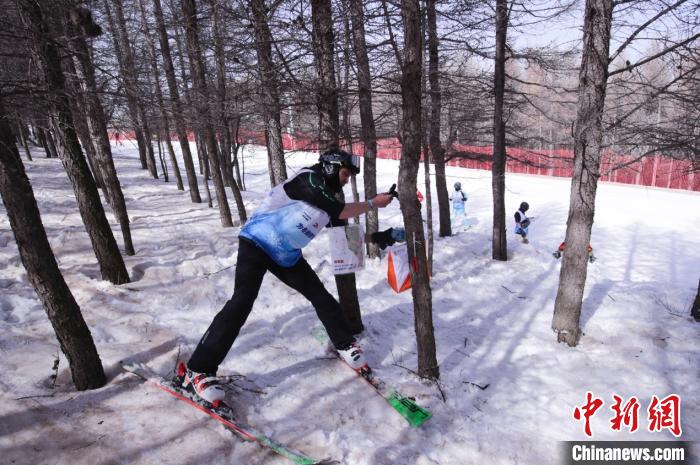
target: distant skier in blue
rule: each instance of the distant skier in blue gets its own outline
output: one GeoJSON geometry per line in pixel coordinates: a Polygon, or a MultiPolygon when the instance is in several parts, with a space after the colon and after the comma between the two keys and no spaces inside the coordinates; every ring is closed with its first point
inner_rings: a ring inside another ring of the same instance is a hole
{"type": "Polygon", "coordinates": [[[451,194],[450,198],[452,205],[452,222],[455,223],[461,222],[461,226],[465,232],[470,226],[469,222],[466,216],[465,204],[468,199],[468,197],[462,190],[460,181],[454,184],[454,190],[451,194]]]}
{"type": "Polygon", "coordinates": [[[526,202],[521,202],[519,210],[515,212],[514,217],[516,225],[515,228],[515,234],[522,235],[522,242],[526,244],[529,243],[528,237],[528,231],[531,219],[527,217],[526,213],[529,209],[529,204],[526,202]]]}

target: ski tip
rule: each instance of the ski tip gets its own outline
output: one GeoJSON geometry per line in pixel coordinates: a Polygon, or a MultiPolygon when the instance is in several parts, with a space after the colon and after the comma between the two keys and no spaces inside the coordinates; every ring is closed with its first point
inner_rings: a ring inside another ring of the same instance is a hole
{"type": "Polygon", "coordinates": [[[431,418],[432,414],[427,410],[418,405],[412,400],[394,391],[386,399],[391,406],[402,416],[406,419],[411,426],[416,428],[421,426],[431,418]]]}
{"type": "Polygon", "coordinates": [[[339,465],[342,463],[329,457],[323,459],[319,460],[314,460],[310,462],[307,462],[308,465],[339,465]]]}
{"type": "Polygon", "coordinates": [[[126,360],[121,360],[119,363],[123,370],[138,376],[144,379],[148,379],[152,378],[156,376],[152,369],[149,368],[145,363],[141,362],[137,362],[126,360]]]}

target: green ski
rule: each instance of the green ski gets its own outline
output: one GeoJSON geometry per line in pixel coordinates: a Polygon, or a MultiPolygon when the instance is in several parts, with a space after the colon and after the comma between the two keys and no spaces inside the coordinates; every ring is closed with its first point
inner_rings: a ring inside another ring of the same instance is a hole
{"type": "MultiPolygon", "coordinates": [[[[401,394],[398,390],[387,387],[385,382],[378,378],[372,371],[368,372],[360,372],[353,370],[359,375],[401,415],[413,427],[418,427],[431,418],[432,414],[430,412],[418,405],[410,398],[401,394]]],[[[321,343],[326,344],[330,342],[328,335],[323,327],[319,326],[310,330],[313,337],[321,343]]]]}

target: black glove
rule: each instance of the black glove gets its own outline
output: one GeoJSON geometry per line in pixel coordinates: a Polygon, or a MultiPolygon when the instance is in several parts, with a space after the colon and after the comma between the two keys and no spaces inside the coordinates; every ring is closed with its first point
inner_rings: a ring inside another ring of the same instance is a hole
{"type": "Polygon", "coordinates": [[[383,250],[388,246],[390,246],[397,242],[401,242],[405,241],[405,231],[401,228],[393,229],[395,228],[390,228],[384,231],[376,232],[371,234],[371,242],[375,243],[383,250]]]}
{"type": "Polygon", "coordinates": [[[390,189],[387,193],[398,199],[399,198],[398,193],[396,190],[396,184],[393,184],[390,189]]]}
{"type": "Polygon", "coordinates": [[[393,245],[395,242],[391,236],[391,228],[384,231],[372,233],[371,236],[371,242],[376,244],[383,250],[388,246],[393,245]]]}

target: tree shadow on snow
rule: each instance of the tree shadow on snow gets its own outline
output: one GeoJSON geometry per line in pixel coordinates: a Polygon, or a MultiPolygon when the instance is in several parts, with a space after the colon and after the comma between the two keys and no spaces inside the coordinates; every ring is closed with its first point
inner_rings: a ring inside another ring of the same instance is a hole
{"type": "Polygon", "coordinates": [[[595,283],[588,293],[587,297],[582,301],[582,309],[580,319],[580,327],[583,332],[587,323],[596,312],[603,304],[611,289],[615,286],[615,282],[609,279],[604,279],[603,281],[595,283]]]}

